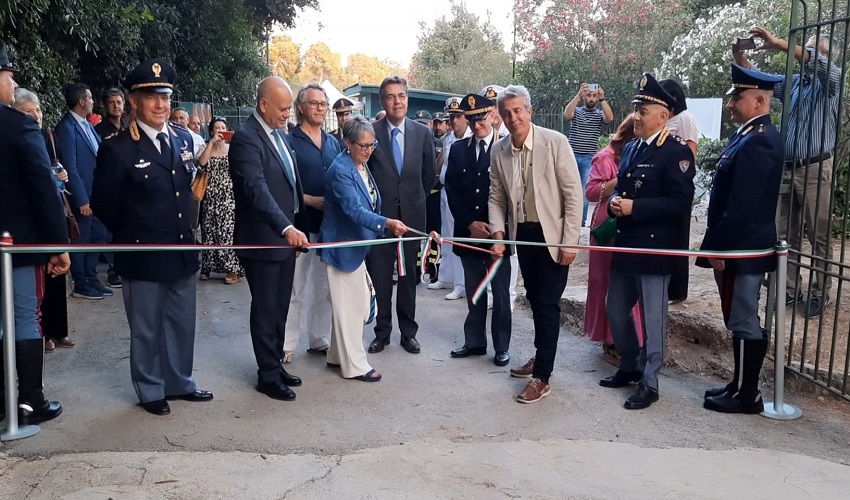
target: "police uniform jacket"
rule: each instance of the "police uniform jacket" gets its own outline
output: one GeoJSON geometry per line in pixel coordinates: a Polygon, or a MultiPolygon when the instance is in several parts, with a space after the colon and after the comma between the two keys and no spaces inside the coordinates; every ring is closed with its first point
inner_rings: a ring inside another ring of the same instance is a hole
{"type": "MultiPolygon", "coordinates": [[[[490,152],[498,137],[492,137],[489,146],[481,157],[476,158],[477,140],[473,135],[453,143],[449,152],[445,189],[450,211],[455,219],[453,236],[467,238],[472,237],[468,226],[475,221],[481,221],[489,224],[488,205],[490,186],[490,152]]],[[[487,255],[478,251],[457,246],[452,246],[452,252],[460,257],[471,257],[487,255]]],[[[478,246],[489,248],[490,244],[483,244],[478,246]]]]}
{"type": "MultiPolygon", "coordinates": [[[[617,227],[613,245],[626,248],[686,249],[677,243],[677,237],[682,217],[688,217],[693,202],[695,169],[693,153],[683,140],[669,135],[666,126],[651,143],[639,152],[640,140],[636,139],[624,146],[619,167],[617,188],[611,198],[617,196],[634,201],[631,215],[617,218],[617,227]]],[[[674,258],[666,256],[652,256],[619,252],[613,254],[611,268],[623,272],[660,275],[669,274],[674,258]]],[[[614,216],[609,205],[609,215],[614,216]]]]}
{"type": "MultiPolygon", "coordinates": [[[[93,184],[92,209],[113,235],[113,243],[139,245],[194,244],[194,238],[190,222],[192,194],[190,187],[195,164],[192,136],[184,130],[166,127],[171,147],[161,154],[147,134],[133,121],[130,126],[104,141],[99,150],[93,184]]],[[[155,251],[151,252],[116,252],[114,258],[116,272],[125,279],[166,283],[185,278],[197,272],[199,267],[199,253],[195,251],[155,251]]]]}
{"type": "Polygon", "coordinates": [[[332,131],[330,135],[334,137],[338,142],[340,147],[340,150],[345,150],[346,148],[343,136],[342,127],[340,127],[332,131]]]}
{"type": "MultiPolygon", "coordinates": [[[[4,131],[0,136],[0,200],[0,231],[9,231],[15,244],[67,244],[69,240],[63,205],[50,168],[51,162],[48,156],[44,141],[36,121],[28,115],[4,105],[0,109],[0,127],[4,131]]],[[[49,258],[49,254],[15,254],[13,258],[13,266],[18,267],[46,264],[49,258]]]]}
{"type": "MultiPolygon", "coordinates": [[[[783,168],[784,150],[780,135],[768,114],[755,119],[731,137],[718,162],[711,191],[706,231],[701,250],[752,250],[769,248],[775,245],[777,238],[775,223],[775,213],[783,168]]],[[[726,268],[740,273],[759,274],[776,270],[776,259],[772,256],[749,259],[726,259],[726,268]]],[[[695,264],[700,267],[710,267],[706,258],[699,258],[695,264]]]]}

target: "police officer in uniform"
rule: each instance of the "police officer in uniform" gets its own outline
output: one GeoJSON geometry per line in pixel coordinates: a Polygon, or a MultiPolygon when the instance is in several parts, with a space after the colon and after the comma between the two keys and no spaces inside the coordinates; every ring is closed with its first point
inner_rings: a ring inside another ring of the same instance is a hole
{"type": "MultiPolygon", "coordinates": [[[[681,218],[688,216],[693,201],[695,168],[693,153],[683,140],[669,135],[666,123],[676,102],[650,74],[644,74],[635,97],[635,139],[624,147],[618,171],[617,187],[608,207],[609,216],[618,218],[613,245],[624,248],[686,249],[676,245],[676,239],[681,218]]],[[[639,381],[638,390],[624,402],[627,409],[647,408],[658,399],[658,375],[662,365],[665,344],[671,257],[617,252],[612,257],[606,309],[615,343],[622,356],[620,369],[615,374],[600,381],[602,387],[623,387],[639,381]],[[630,311],[639,299],[643,307],[646,337],[643,348],[640,348],[630,311]]]]}
{"type": "MultiPolygon", "coordinates": [[[[770,118],[770,105],[774,87],[782,78],[731,64],[732,86],[727,93],[730,97],[727,107],[740,127],[730,139],[717,164],[708,211],[708,223],[701,249],[722,251],[767,248],[776,242],[775,210],[780,187],[784,158],[784,147],[779,133],[770,118]]],[[[764,273],[775,271],[776,258],[770,256],[748,259],[729,259],[697,258],[696,266],[713,269],[719,292],[725,325],[733,333],[734,379],[724,387],[706,390],[704,405],[706,409],[727,413],[757,414],[763,411],[763,404],[758,385],[762,364],[768,348],[767,332],[761,328],[759,317],[759,291],[764,273]]]]}
{"type": "MultiPolygon", "coordinates": [[[[17,70],[8,57],[5,44],[0,41],[0,131],[0,179],[0,230],[10,232],[16,244],[44,244],[63,245],[69,242],[63,206],[50,169],[51,163],[37,122],[30,116],[11,107],[17,85],[13,76],[17,70]]],[[[63,280],[70,266],[70,259],[67,253],[51,255],[43,254],[15,254],[12,258],[11,278],[14,291],[14,336],[18,391],[18,414],[21,424],[27,425],[43,422],[58,417],[63,411],[62,404],[45,398],[43,386],[44,346],[39,320],[39,295],[44,291],[44,279],[63,280]]],[[[5,372],[3,348],[0,344],[0,420],[5,419],[5,372]]],[[[0,321],[4,312],[0,310],[0,321]]]]}
{"type": "Polygon", "coordinates": [[[340,98],[333,103],[332,108],[336,116],[338,127],[330,133],[335,137],[339,143],[341,148],[344,149],[345,145],[343,141],[343,136],[342,132],[344,123],[352,116],[352,112],[354,108],[354,103],[350,100],[346,98],[340,98]]]}
{"type": "MultiPolygon", "coordinates": [[[[124,86],[130,91],[129,100],[136,117],[128,127],[104,141],[99,150],[93,185],[92,206],[98,213],[118,244],[150,245],[193,244],[194,240],[190,217],[192,194],[190,186],[195,164],[192,137],[188,132],[169,126],[170,98],[176,76],[171,66],[163,59],[150,59],[140,65],[127,76],[124,86]]],[[[142,407],[153,415],[164,415],[171,413],[167,400],[210,401],[214,394],[198,389],[192,375],[196,318],[196,274],[199,268],[199,251],[151,251],[115,253],[115,268],[123,278],[123,298],[131,335],[131,379],[142,407]]]]}
{"type": "MultiPolygon", "coordinates": [[[[445,186],[449,207],[454,217],[454,237],[489,238],[488,200],[490,189],[490,152],[494,143],[498,140],[498,134],[491,123],[496,102],[476,94],[470,94],[461,99],[461,107],[472,131],[471,137],[454,142],[449,154],[445,186]]],[[[495,352],[494,363],[498,366],[506,366],[510,360],[508,352],[511,333],[511,312],[509,290],[509,283],[511,272],[511,259],[505,259],[491,282],[493,309],[491,325],[493,344],[495,352]]],[[[452,358],[464,358],[473,355],[485,355],[487,351],[486,324],[488,307],[487,300],[479,300],[477,304],[472,304],[472,292],[467,295],[468,314],[464,324],[464,345],[450,352],[452,358]]],[[[452,245],[452,252],[460,258],[466,283],[475,286],[483,280],[493,261],[490,254],[480,251],[452,245]]]]}

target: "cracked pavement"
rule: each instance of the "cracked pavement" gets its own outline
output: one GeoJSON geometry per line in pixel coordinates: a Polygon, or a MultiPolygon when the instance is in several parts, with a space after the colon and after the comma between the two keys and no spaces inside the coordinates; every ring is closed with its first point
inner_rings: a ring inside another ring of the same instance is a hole
{"type": "MultiPolygon", "coordinates": [[[[709,498],[746,496],[752,498],[843,498],[850,489],[850,407],[788,393],[785,399],[803,408],[804,418],[788,423],[755,416],[718,415],[701,409],[701,393],[718,382],[668,368],[661,379],[661,401],[645,411],[630,412],[621,408],[628,391],[601,389],[596,382],[615,370],[601,360],[598,347],[572,332],[562,331],[551,396],[534,405],[518,405],[512,399],[525,383],[492,364],[492,355],[455,361],[447,354],[461,343],[465,301],[445,301],[443,291],[418,290],[421,355],[409,355],[398,346],[398,333],[384,353],[369,356],[371,364],[385,375],[377,385],[343,380],[326,367],[324,357],[304,353],[306,338],[288,370],[305,379],[295,402],[275,402],[254,391],[255,369],[247,327],[249,295],[245,283],[229,287],[215,280],[199,284],[199,317],[195,364],[198,386],[216,393],[211,403],[173,402],[171,416],[155,417],[135,406],[127,359],[129,336],[119,295],[93,304],[68,299],[77,348],[59,350],[47,356],[47,394],[65,405],[65,414],[42,425],[42,433],[24,440],[0,444],[0,499],[84,499],[353,498],[709,498]]],[[[512,365],[524,362],[534,351],[530,313],[519,309],[513,318],[512,365]]],[[[372,340],[371,327],[366,327],[365,341],[372,340]]]]}

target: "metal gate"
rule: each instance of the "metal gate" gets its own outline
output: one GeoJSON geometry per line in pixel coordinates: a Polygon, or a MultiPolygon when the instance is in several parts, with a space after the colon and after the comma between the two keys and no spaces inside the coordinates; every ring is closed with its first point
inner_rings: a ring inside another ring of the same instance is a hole
{"type": "MultiPolygon", "coordinates": [[[[813,383],[850,400],[850,271],[846,261],[850,215],[850,100],[845,97],[848,91],[847,70],[850,0],[835,0],[831,2],[793,1],[789,34],[789,47],[782,115],[782,135],[786,148],[786,162],[777,217],[780,236],[791,244],[787,277],[787,283],[777,283],[779,300],[786,296],[786,367],[813,383]],[[800,48],[807,63],[799,63],[793,55],[800,48]],[[805,46],[814,44],[814,52],[809,52],[805,46]]],[[[768,320],[772,315],[773,303],[767,306],[768,320]]]]}

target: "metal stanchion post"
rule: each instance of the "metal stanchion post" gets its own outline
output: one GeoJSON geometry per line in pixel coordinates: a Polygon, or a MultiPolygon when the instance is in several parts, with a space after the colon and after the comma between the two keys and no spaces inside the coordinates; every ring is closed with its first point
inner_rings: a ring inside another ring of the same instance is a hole
{"type": "Polygon", "coordinates": [[[18,398],[15,349],[15,327],[13,285],[13,270],[12,255],[6,251],[6,247],[12,244],[12,238],[9,232],[3,232],[0,236],[0,252],[2,256],[2,295],[3,329],[3,349],[5,377],[5,409],[6,417],[4,430],[0,437],[0,441],[9,441],[26,438],[37,434],[40,430],[39,426],[32,425],[18,426],[18,398]]]}
{"type": "Polygon", "coordinates": [[[797,407],[784,403],[785,335],[785,320],[784,293],[780,293],[779,289],[785,289],[781,285],[786,282],[788,254],[790,246],[783,239],[776,246],[778,261],[776,275],[776,292],[773,297],[778,305],[775,309],[775,359],[774,402],[764,404],[764,410],[761,415],[768,418],[782,420],[788,420],[799,419],[802,415],[802,411],[797,407]]]}

